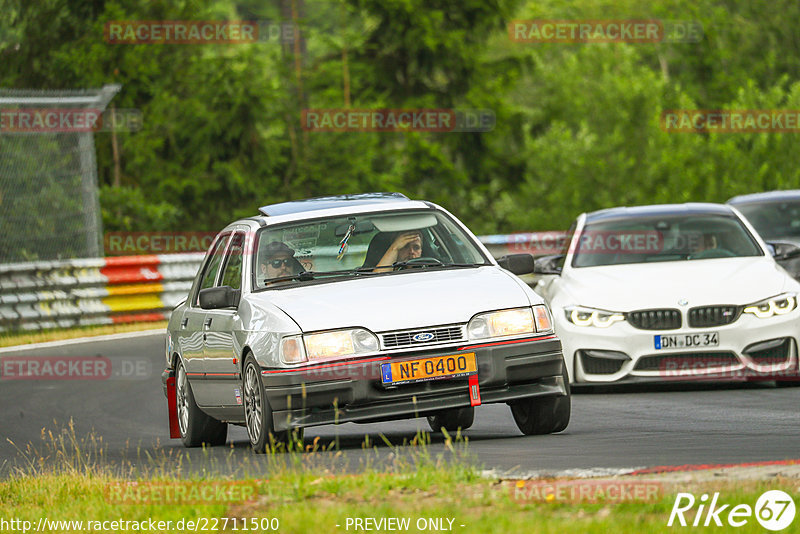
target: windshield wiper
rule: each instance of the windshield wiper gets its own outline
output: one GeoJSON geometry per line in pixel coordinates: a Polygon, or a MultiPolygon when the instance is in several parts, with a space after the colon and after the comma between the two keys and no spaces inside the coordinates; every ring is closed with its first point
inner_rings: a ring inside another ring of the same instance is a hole
{"type": "Polygon", "coordinates": [[[396,262],[390,266],[394,268],[403,267],[414,267],[429,268],[433,267],[437,268],[448,267],[473,267],[490,265],[487,263],[444,263],[438,260],[432,258],[428,259],[421,259],[424,261],[420,261],[420,258],[413,259],[400,262],[396,262]]]}
{"type": "Polygon", "coordinates": [[[296,280],[299,281],[307,281],[316,279],[319,276],[325,276],[351,274],[356,275],[369,274],[373,274],[371,269],[364,270],[363,268],[359,268],[355,269],[338,270],[326,271],[305,271],[296,274],[275,278],[265,279],[265,283],[271,283],[296,280]]]}

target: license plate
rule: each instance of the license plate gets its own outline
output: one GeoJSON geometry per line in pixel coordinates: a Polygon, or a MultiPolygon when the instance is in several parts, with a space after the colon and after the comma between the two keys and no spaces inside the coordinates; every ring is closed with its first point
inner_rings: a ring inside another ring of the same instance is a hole
{"type": "Polygon", "coordinates": [[[708,332],[704,333],[681,334],[673,335],[654,335],[654,344],[656,350],[667,349],[676,349],[704,347],[715,347],[719,345],[719,336],[718,332],[708,332]]]}
{"type": "Polygon", "coordinates": [[[387,363],[381,365],[382,377],[382,383],[395,385],[445,378],[454,378],[468,376],[477,373],[475,353],[465,353],[463,354],[442,356],[415,360],[387,363]]]}

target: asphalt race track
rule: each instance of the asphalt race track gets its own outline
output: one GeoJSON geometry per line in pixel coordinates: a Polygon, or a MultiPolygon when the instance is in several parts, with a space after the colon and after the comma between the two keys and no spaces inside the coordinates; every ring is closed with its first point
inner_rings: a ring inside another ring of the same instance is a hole
{"type": "MultiPolygon", "coordinates": [[[[572,419],[567,431],[556,435],[525,437],[517,430],[507,405],[487,405],[477,409],[474,427],[465,432],[471,457],[485,469],[510,475],[553,474],[571,470],[597,469],[601,472],[665,465],[738,463],[800,458],[800,387],[777,388],[767,383],[729,386],[675,386],[603,391],[580,391],[573,395],[572,419]]],[[[73,420],[76,436],[102,438],[103,461],[136,464],[148,463],[148,457],[173,458],[186,454],[181,465],[221,472],[243,465],[267,470],[267,461],[254,461],[244,428],[230,427],[228,445],[207,451],[183,448],[179,441],[168,438],[167,406],[159,377],[164,365],[164,334],[146,334],[134,334],[120,339],[73,343],[24,350],[0,351],[0,358],[17,357],[87,356],[111,362],[112,376],[96,380],[9,380],[6,375],[0,379],[0,477],[6,477],[13,466],[25,462],[18,451],[30,444],[43,456],[48,449],[42,438],[42,429],[57,432],[73,420]]],[[[380,462],[411,448],[402,444],[413,439],[418,430],[429,430],[424,418],[366,425],[347,424],[306,429],[306,445],[319,436],[319,445],[330,446],[336,439],[343,454],[323,453],[333,462],[344,462],[346,468],[365,463],[374,456],[380,462]],[[378,451],[361,449],[366,434],[378,451]],[[386,447],[381,435],[399,447],[386,447]]],[[[444,451],[442,436],[433,434],[429,451],[434,455],[444,451]]]]}

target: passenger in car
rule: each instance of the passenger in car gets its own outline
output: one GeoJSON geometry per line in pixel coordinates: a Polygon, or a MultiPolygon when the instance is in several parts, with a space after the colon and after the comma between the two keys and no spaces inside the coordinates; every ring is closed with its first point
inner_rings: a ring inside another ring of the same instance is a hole
{"type": "Polygon", "coordinates": [[[401,262],[421,257],[423,250],[423,241],[421,232],[415,231],[402,232],[396,235],[384,253],[378,261],[371,265],[370,256],[376,256],[375,249],[377,244],[386,239],[380,234],[374,238],[370,245],[364,267],[376,267],[373,272],[387,272],[392,270],[392,265],[397,262],[401,262]]]}
{"type": "Polygon", "coordinates": [[[263,248],[260,255],[260,272],[266,278],[265,285],[268,286],[288,282],[286,281],[270,282],[271,279],[280,278],[300,273],[304,270],[298,260],[294,257],[295,251],[284,243],[277,241],[273,241],[263,248]]]}

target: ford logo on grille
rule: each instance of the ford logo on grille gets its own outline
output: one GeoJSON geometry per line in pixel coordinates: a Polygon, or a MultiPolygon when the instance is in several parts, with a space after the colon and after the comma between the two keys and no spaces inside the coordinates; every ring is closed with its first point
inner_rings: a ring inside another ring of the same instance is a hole
{"type": "Polygon", "coordinates": [[[435,337],[433,333],[427,332],[422,332],[424,333],[419,333],[412,336],[412,340],[415,342],[424,342],[432,340],[435,337]]]}

